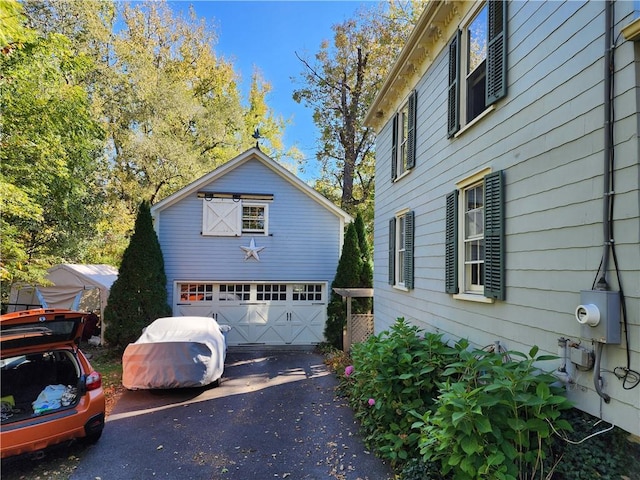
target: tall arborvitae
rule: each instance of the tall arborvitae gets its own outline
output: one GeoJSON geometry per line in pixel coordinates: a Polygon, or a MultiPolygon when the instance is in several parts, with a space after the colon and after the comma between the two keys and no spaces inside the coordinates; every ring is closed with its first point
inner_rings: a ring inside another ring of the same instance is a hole
{"type": "Polygon", "coordinates": [[[338,348],[342,348],[342,335],[343,329],[346,323],[346,307],[343,302],[341,296],[333,292],[333,288],[351,288],[359,286],[360,279],[362,268],[362,260],[359,247],[358,236],[354,223],[350,223],[347,229],[341,256],[338,265],[336,275],[331,286],[332,287],[330,300],[328,307],[328,316],[325,328],[325,337],[328,343],[338,348]]]}
{"type": "Polygon", "coordinates": [[[143,201],[140,205],[135,225],[135,230],[124,253],[117,280],[112,285],[108,302],[104,312],[105,337],[110,346],[123,347],[139,338],[143,328],[158,318],[171,315],[171,308],[167,302],[166,277],[162,252],[153,226],[149,202],[143,201]]]}
{"type": "MultiPolygon", "coordinates": [[[[366,232],[365,224],[361,213],[358,213],[354,223],[357,234],[362,264],[360,279],[357,287],[366,288],[371,288],[373,285],[373,273],[370,250],[366,232]]],[[[369,313],[372,308],[372,298],[356,298],[353,303],[353,309],[354,313],[369,313]]]]}

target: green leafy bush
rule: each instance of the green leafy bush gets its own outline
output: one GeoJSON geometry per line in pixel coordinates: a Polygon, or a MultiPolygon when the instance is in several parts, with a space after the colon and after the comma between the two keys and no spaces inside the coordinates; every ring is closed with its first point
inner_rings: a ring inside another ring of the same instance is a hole
{"type": "Polygon", "coordinates": [[[399,478],[403,480],[447,480],[447,478],[441,474],[439,464],[433,463],[426,463],[420,458],[412,458],[404,464],[400,473],[399,478]]]}
{"type": "Polygon", "coordinates": [[[445,365],[450,361],[456,350],[446,346],[438,334],[424,334],[418,327],[412,326],[400,317],[391,329],[352,347],[353,372],[345,375],[343,384],[356,417],[360,420],[366,443],[382,457],[396,464],[418,455],[419,432],[410,430],[414,418],[410,412],[414,410],[424,411],[431,408],[438,390],[438,380],[445,365]]]}
{"type": "Polygon", "coordinates": [[[458,344],[459,360],[449,365],[442,375],[446,378],[442,383],[435,410],[427,410],[413,426],[421,431],[420,450],[425,463],[439,462],[443,474],[458,480],[487,478],[505,480],[542,478],[543,462],[550,450],[552,430],[549,422],[553,422],[556,431],[571,430],[570,424],[560,417],[562,411],[571,408],[570,403],[562,393],[562,389],[553,385],[557,380],[553,375],[540,371],[538,363],[555,357],[537,356],[538,348],[533,346],[528,356],[518,352],[507,354],[482,351],[469,351],[465,341],[458,344]],[[512,361],[511,356],[520,358],[512,361]]]}

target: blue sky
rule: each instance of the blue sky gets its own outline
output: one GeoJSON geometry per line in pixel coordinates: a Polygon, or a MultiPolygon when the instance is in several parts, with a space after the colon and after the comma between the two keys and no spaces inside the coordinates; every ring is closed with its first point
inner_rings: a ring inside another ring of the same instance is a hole
{"type": "MultiPolygon", "coordinates": [[[[364,5],[372,6],[371,0],[365,1],[248,1],[197,0],[193,1],[169,1],[171,9],[187,11],[192,4],[200,18],[204,18],[217,34],[218,42],[214,47],[216,53],[233,62],[236,71],[242,75],[242,96],[246,99],[254,66],[260,70],[264,79],[273,87],[266,101],[273,111],[287,120],[291,120],[284,137],[286,148],[296,144],[306,158],[313,162],[315,155],[315,146],[317,131],[313,123],[311,109],[293,101],[291,93],[302,84],[292,82],[291,77],[299,78],[304,67],[294,53],[311,58],[320,49],[321,41],[333,39],[331,26],[353,17],[359,8],[364,5]]],[[[318,176],[313,168],[309,168],[304,180],[309,180],[318,176]]]]}

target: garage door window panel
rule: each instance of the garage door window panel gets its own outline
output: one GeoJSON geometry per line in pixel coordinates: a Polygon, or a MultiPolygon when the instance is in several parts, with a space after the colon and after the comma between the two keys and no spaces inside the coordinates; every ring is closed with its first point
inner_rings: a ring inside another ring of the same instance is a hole
{"type": "Polygon", "coordinates": [[[211,302],[213,299],[213,284],[190,283],[188,284],[180,284],[180,302],[211,302]]]}
{"type": "Polygon", "coordinates": [[[256,297],[258,301],[286,301],[286,294],[287,288],[286,284],[258,284],[257,286],[256,297]]]}
{"type": "Polygon", "coordinates": [[[322,284],[302,284],[298,285],[293,285],[293,302],[320,302],[323,300],[322,293],[322,284]]]}
{"type": "Polygon", "coordinates": [[[251,284],[222,284],[219,291],[218,300],[223,302],[246,301],[250,300],[251,284]]]}

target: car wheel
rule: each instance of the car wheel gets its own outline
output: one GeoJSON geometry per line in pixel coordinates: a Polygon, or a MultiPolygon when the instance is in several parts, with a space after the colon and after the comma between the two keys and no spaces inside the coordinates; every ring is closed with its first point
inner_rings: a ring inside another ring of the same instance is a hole
{"type": "Polygon", "coordinates": [[[82,438],[82,442],[88,445],[92,445],[96,443],[100,438],[102,435],[102,430],[98,431],[100,432],[96,432],[89,434],[82,438]]]}

